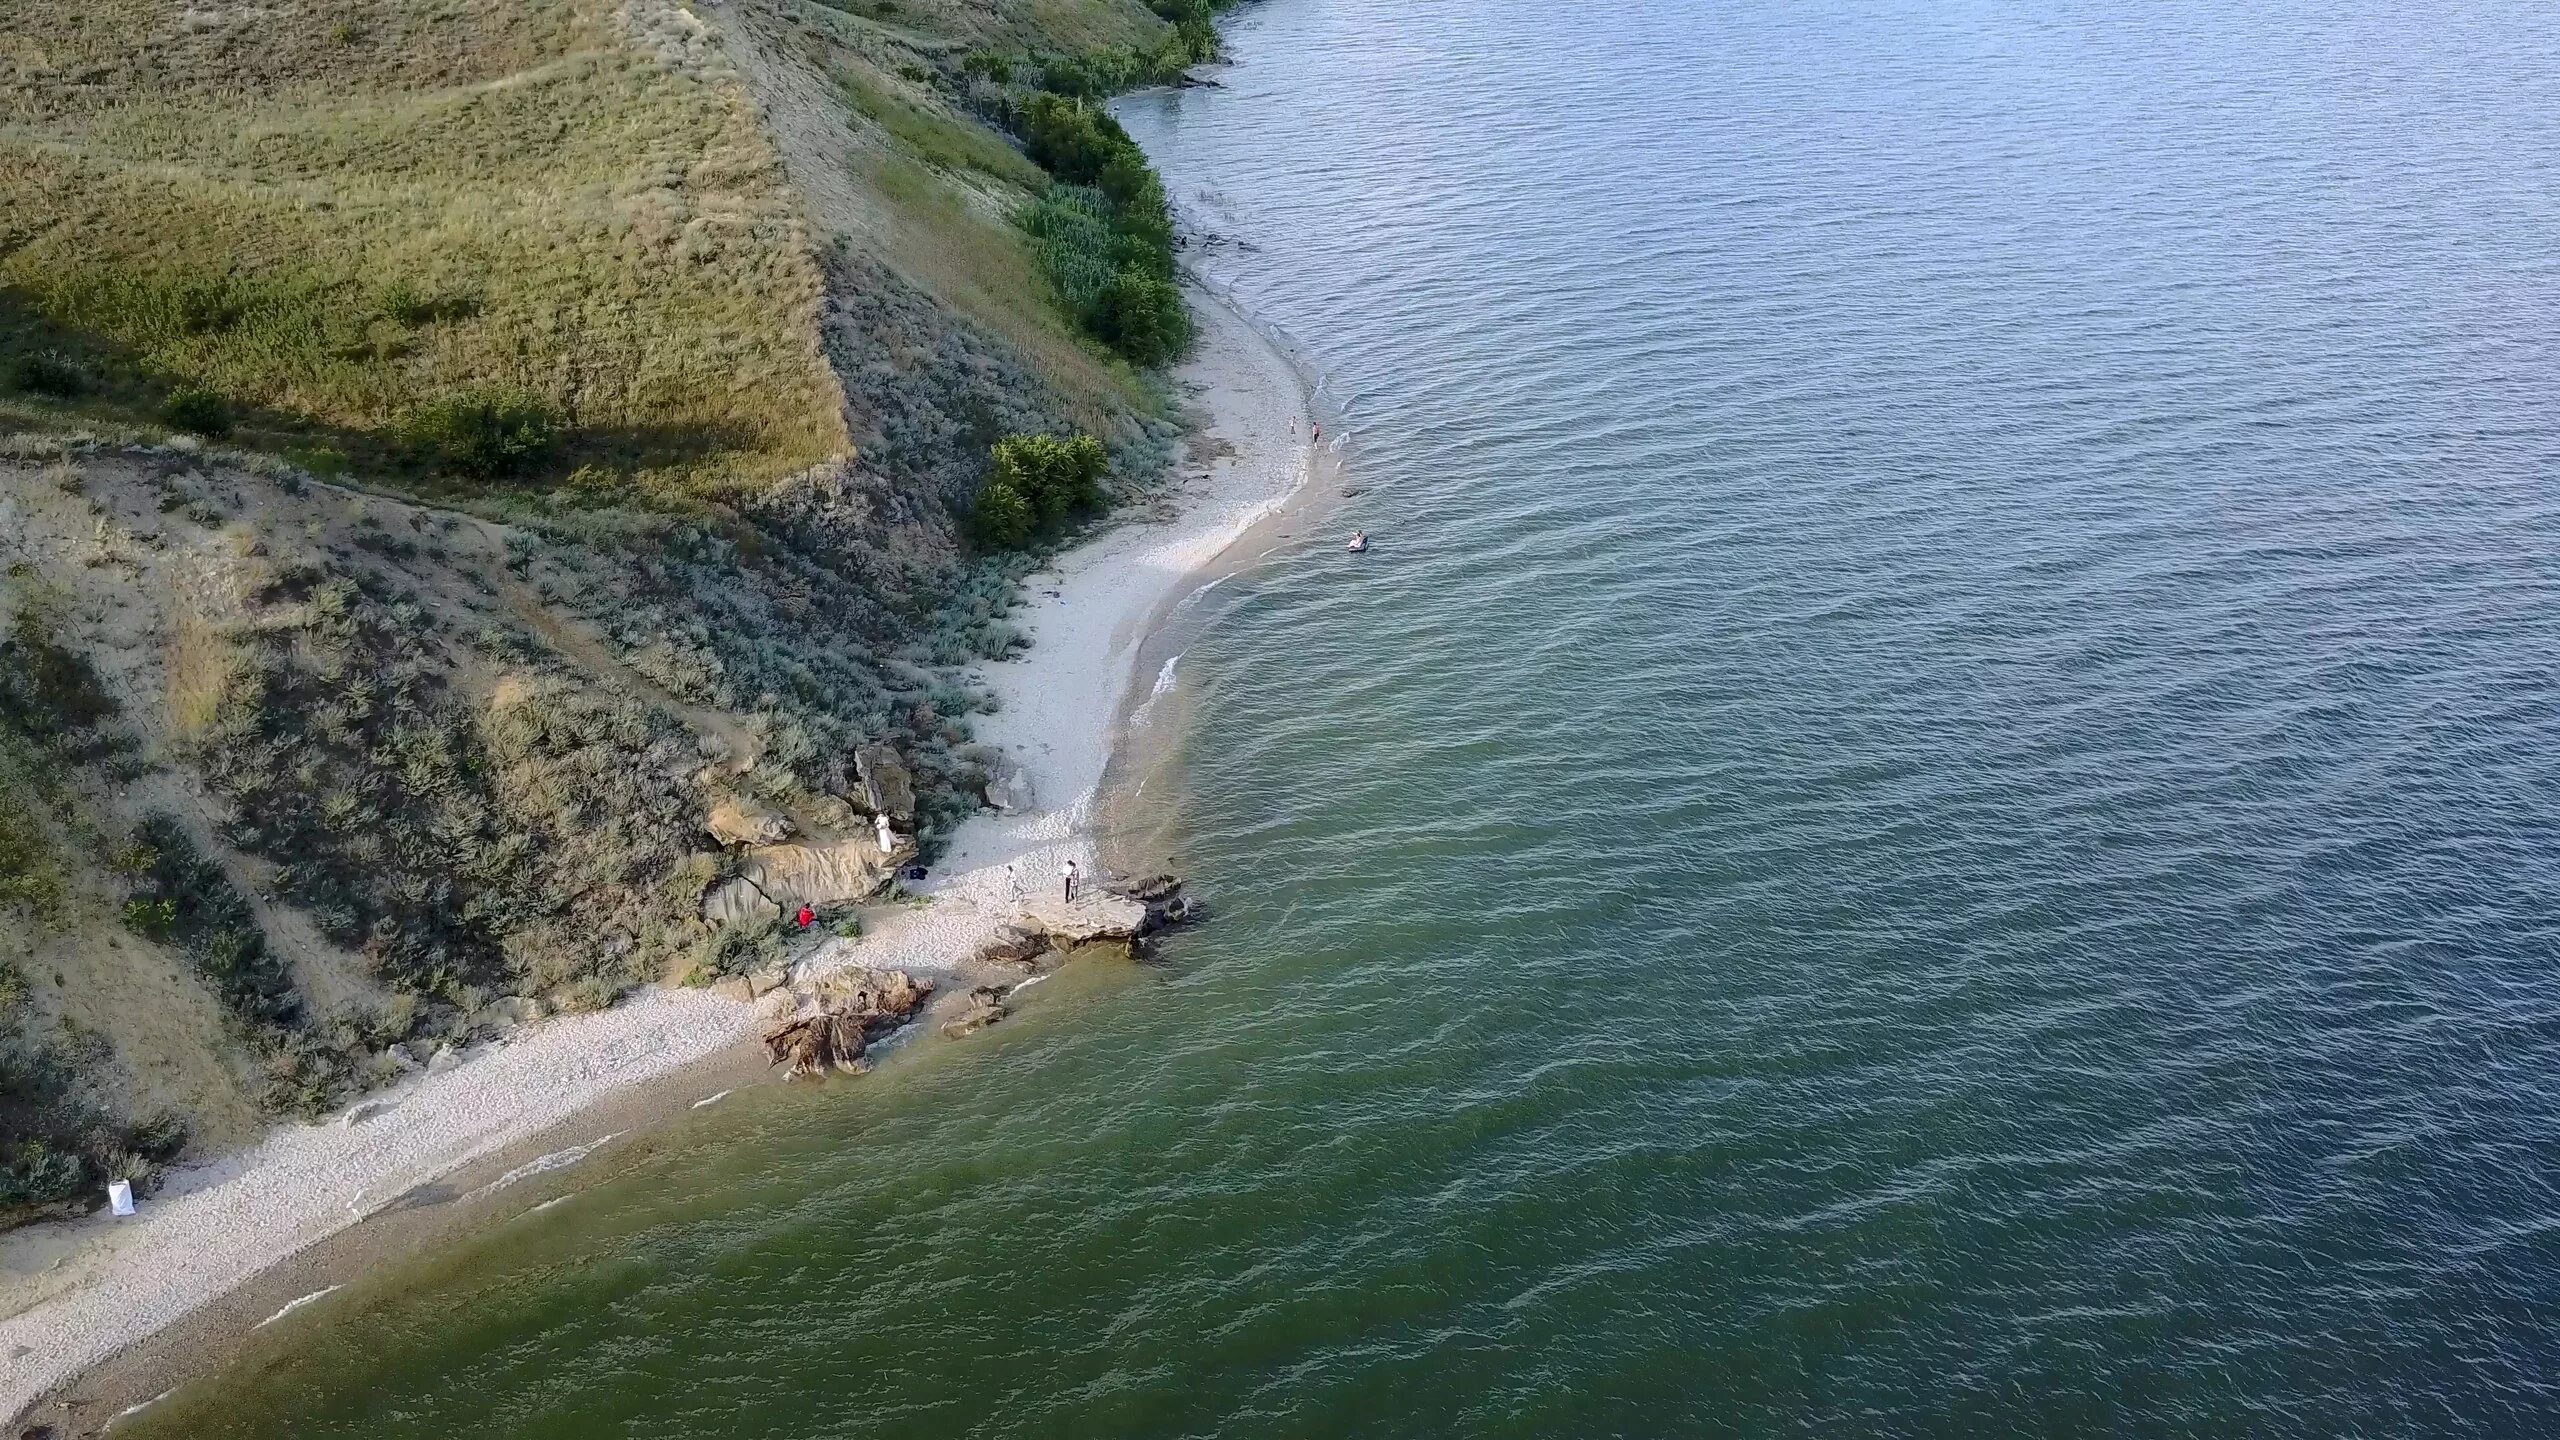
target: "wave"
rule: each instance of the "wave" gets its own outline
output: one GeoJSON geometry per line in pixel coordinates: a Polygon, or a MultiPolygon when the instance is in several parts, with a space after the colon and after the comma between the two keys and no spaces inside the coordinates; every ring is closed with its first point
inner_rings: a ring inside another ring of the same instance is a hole
{"type": "Polygon", "coordinates": [[[466,1196],[465,1200],[477,1200],[494,1194],[522,1180],[575,1165],[588,1155],[628,1132],[613,1132],[585,1144],[549,1153],[510,1170],[466,1196]]]}
{"type": "Polygon", "coordinates": [[[251,1329],[262,1329],[277,1322],[297,1310],[343,1287],[337,1283],[309,1293],[290,1301],[265,1319],[254,1324],[251,1329]]]}

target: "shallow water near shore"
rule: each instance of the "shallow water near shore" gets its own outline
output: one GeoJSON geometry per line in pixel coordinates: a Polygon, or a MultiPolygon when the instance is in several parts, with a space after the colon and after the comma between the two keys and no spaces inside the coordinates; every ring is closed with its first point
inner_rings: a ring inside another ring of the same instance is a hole
{"type": "Polygon", "coordinates": [[[1120,110],[1218,241],[1194,259],[1322,367],[1362,493],[1328,521],[1374,532],[1366,557],[1316,535],[1196,599],[1168,714],[1183,734],[1168,844],[1218,915],[1146,967],[1078,964],[1001,1027],[867,1083],[740,1092],[639,1157],[586,1160],[567,1201],[278,1319],[231,1368],[123,1422],[118,1436],[617,1437],[1738,1434],[2532,1435],[2560,1426],[2560,824],[2560,428],[2551,409],[2560,66],[2538,7],[2141,3],[2068,13],[1987,4],[1664,7],[1266,0],[1236,22],[1226,88],[1134,98],[1120,110]]]}

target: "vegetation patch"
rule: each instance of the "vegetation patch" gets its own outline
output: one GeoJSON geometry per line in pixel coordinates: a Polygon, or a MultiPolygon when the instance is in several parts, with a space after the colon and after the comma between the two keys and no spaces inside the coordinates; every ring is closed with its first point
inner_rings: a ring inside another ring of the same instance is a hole
{"type": "Polygon", "coordinates": [[[741,89],[715,69],[634,46],[609,5],[587,0],[359,0],[333,25],[254,5],[173,13],[119,3],[28,0],[0,11],[0,270],[0,384],[75,423],[157,423],[191,431],[274,451],[334,451],[360,466],[466,488],[489,480],[484,453],[411,448],[414,398],[469,395],[484,386],[531,396],[552,416],[557,445],[511,450],[499,470],[508,480],[599,464],[654,501],[726,495],[845,451],[830,380],[808,333],[819,285],[781,169],[741,89]]]}
{"type": "Polygon", "coordinates": [[[1098,439],[1080,434],[1066,440],[1044,435],[1010,436],[993,446],[990,478],[979,497],[973,516],[982,541],[999,548],[1019,548],[1044,531],[1053,530],[1069,517],[1095,508],[1101,501],[1100,481],[1108,460],[1098,439]]]}
{"type": "Polygon", "coordinates": [[[1022,108],[1021,125],[1028,152],[1058,182],[1021,215],[1021,225],[1036,238],[1042,268],[1064,305],[1090,334],[1136,365],[1157,365],[1175,359],[1188,345],[1192,328],[1175,279],[1172,224],[1162,183],[1126,131],[1102,110],[1062,95],[1040,94],[1022,108]]]}
{"type": "Polygon", "coordinates": [[[174,1117],[156,1117],[137,1123],[122,1119],[96,1094],[97,1077],[112,1057],[101,1036],[46,1021],[35,1012],[24,975],[0,961],[0,1224],[13,1224],[45,1215],[93,1208],[103,1201],[103,1187],[109,1180],[126,1179],[147,1191],[187,1141],[186,1126],[174,1117]]]}

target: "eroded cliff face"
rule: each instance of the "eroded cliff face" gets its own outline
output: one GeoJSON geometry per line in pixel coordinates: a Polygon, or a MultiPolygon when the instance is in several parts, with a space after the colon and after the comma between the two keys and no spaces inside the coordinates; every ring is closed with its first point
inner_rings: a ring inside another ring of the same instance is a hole
{"type": "Polygon", "coordinates": [[[80,168],[99,216],[177,227],[105,255],[70,289],[41,270],[59,229],[0,220],[0,422],[22,432],[0,461],[0,1221],[91,1202],[99,1181],[241,1142],[278,1117],[321,1113],[467,1039],[551,1009],[604,1005],[632,984],[713,979],[770,963],[762,906],[733,925],[706,898],[783,867],[775,844],[865,861],[826,870],[825,898],[878,881],[911,846],[929,853],[990,782],[955,667],[1019,643],[1003,622],[1024,559],[973,554],[964,519],[1000,436],[1084,429],[1107,439],[1122,493],[1150,485],[1173,434],[1153,385],[1080,340],[1044,290],[1011,215],[1043,180],[993,127],[1005,94],[962,72],[970,56],[1141,44],[1163,27],[1133,0],[1082,0],[1025,19],[972,0],[842,9],[794,0],[469,3],[439,31],[416,0],[364,0],[300,70],[257,60],[256,17],[166,34],[152,7],[91,7],[49,47],[1,46],[0,99],[53,138],[41,155],[0,145],[0,185],[13,200],[60,201],[80,168]],[[868,746],[910,776],[886,855],[855,758],[868,746]],[[28,56],[124,53],[71,106],[28,56]],[[250,102],[279,138],[263,151],[215,141],[250,102]]]}

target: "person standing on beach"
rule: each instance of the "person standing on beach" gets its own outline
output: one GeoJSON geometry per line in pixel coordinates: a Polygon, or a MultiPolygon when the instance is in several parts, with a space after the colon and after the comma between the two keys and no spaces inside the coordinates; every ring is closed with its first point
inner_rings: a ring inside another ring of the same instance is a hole
{"type": "Polygon", "coordinates": [[[1063,896],[1066,903],[1073,904],[1079,873],[1079,867],[1074,859],[1068,858],[1062,862],[1060,870],[1063,881],[1063,896]]]}

